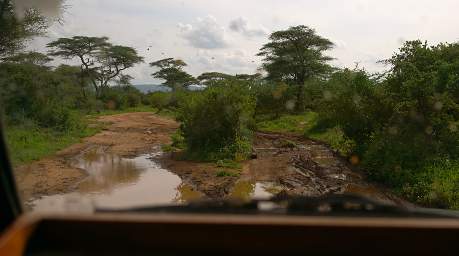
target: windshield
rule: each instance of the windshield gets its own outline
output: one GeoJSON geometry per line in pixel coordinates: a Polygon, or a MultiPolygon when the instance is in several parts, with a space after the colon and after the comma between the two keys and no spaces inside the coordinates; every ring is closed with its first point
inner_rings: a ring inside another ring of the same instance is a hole
{"type": "Polygon", "coordinates": [[[350,194],[393,206],[459,209],[459,42],[458,1],[308,1],[164,1],[46,0],[42,1],[0,0],[0,104],[3,114],[3,123],[19,195],[25,210],[70,212],[188,204],[205,200],[240,200],[305,197],[318,198],[350,194]]]}

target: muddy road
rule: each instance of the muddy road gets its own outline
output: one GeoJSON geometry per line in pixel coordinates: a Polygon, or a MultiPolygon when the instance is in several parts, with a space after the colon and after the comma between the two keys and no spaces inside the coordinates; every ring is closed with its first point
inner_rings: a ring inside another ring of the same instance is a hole
{"type": "MultiPolygon", "coordinates": [[[[45,196],[68,193],[77,190],[81,182],[87,179],[89,175],[87,170],[83,166],[73,163],[84,157],[90,157],[94,151],[99,151],[98,156],[103,155],[112,156],[112,160],[116,160],[113,158],[131,158],[151,152],[154,147],[166,143],[170,143],[170,134],[178,128],[178,124],[172,120],[154,115],[150,113],[142,113],[130,113],[99,117],[96,121],[104,124],[104,129],[99,133],[95,135],[84,139],[81,143],[75,144],[65,149],[60,151],[54,155],[27,165],[20,166],[14,170],[20,196],[23,202],[29,202],[41,197],[45,196]]],[[[112,170],[105,170],[109,172],[112,170]]]]}
{"type": "Polygon", "coordinates": [[[99,133],[65,149],[52,156],[28,165],[21,166],[15,170],[20,195],[27,208],[40,210],[60,207],[69,208],[61,204],[85,200],[94,205],[113,208],[156,204],[179,203],[202,198],[229,198],[248,199],[256,197],[267,197],[280,193],[292,195],[318,196],[333,193],[352,192],[388,202],[403,203],[385,190],[367,182],[362,174],[352,169],[347,161],[328,148],[325,144],[290,134],[257,133],[254,140],[252,159],[242,163],[240,171],[217,166],[213,163],[202,163],[180,160],[177,154],[161,152],[161,145],[170,143],[170,135],[180,126],[175,121],[149,113],[127,113],[97,118],[97,122],[103,122],[105,128],[99,133]],[[222,171],[234,173],[234,176],[219,177],[217,173],[222,171]]]}
{"type": "Polygon", "coordinates": [[[406,205],[406,203],[393,195],[384,188],[367,182],[363,174],[353,169],[346,159],[340,156],[323,143],[292,134],[268,133],[257,132],[254,139],[252,159],[244,162],[238,177],[217,177],[219,171],[235,172],[230,169],[219,167],[214,164],[205,164],[187,161],[175,160],[173,155],[164,156],[159,159],[163,167],[175,173],[190,186],[204,195],[204,197],[215,199],[222,198],[231,198],[248,199],[252,197],[262,197],[274,195],[281,193],[288,195],[319,196],[335,193],[350,193],[357,194],[384,202],[406,205]]]}

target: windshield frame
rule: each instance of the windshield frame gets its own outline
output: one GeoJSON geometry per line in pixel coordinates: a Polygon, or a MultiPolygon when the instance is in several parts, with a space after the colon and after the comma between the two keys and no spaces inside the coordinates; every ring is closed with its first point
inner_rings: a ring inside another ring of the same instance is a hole
{"type": "Polygon", "coordinates": [[[2,232],[20,216],[23,212],[17,191],[16,184],[11,163],[7,149],[5,137],[4,135],[3,116],[0,116],[0,183],[0,225],[0,232],[2,232]]]}

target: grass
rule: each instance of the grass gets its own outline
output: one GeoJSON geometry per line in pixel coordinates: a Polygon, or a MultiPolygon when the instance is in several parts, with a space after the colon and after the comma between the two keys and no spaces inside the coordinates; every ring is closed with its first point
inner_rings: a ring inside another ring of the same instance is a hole
{"type": "Polygon", "coordinates": [[[225,170],[217,170],[216,176],[219,177],[239,177],[240,175],[240,173],[238,172],[232,172],[225,170]]]}
{"type": "Polygon", "coordinates": [[[315,113],[311,112],[301,115],[284,115],[277,119],[258,122],[257,126],[258,130],[262,131],[271,132],[295,133],[299,134],[303,134],[307,126],[311,121],[315,113]]]}
{"type": "Polygon", "coordinates": [[[58,151],[70,145],[80,142],[82,138],[94,135],[95,134],[100,131],[100,127],[89,127],[81,131],[63,132],[57,132],[51,129],[40,128],[40,127],[33,125],[27,126],[10,126],[6,128],[6,137],[10,153],[10,156],[13,166],[16,166],[34,161],[53,154],[58,151]]]}
{"type": "Polygon", "coordinates": [[[230,160],[227,159],[223,160],[218,160],[216,163],[217,166],[219,167],[233,169],[238,169],[238,170],[242,168],[241,164],[233,160],[230,160]]]}

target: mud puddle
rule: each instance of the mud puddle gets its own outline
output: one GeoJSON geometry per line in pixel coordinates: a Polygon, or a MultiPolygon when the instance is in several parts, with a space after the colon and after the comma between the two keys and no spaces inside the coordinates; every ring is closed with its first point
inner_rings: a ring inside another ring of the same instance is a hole
{"type": "Polygon", "coordinates": [[[125,158],[109,152],[103,147],[95,147],[69,160],[69,165],[85,170],[88,176],[79,183],[71,193],[44,196],[29,203],[34,211],[65,211],[74,210],[89,211],[93,208],[119,208],[187,202],[198,198],[202,195],[183,182],[178,176],[159,166],[154,159],[162,153],[157,148],[153,154],[145,154],[132,158],[125,158]]]}
{"type": "Polygon", "coordinates": [[[235,199],[247,200],[254,199],[268,199],[285,189],[279,184],[272,182],[257,182],[240,180],[235,183],[233,188],[228,197],[235,199]]]}

